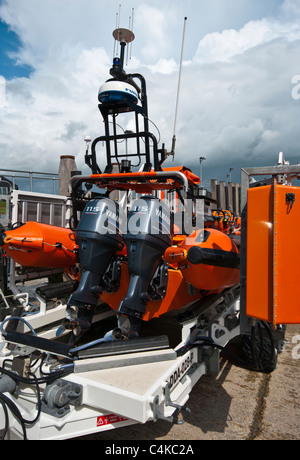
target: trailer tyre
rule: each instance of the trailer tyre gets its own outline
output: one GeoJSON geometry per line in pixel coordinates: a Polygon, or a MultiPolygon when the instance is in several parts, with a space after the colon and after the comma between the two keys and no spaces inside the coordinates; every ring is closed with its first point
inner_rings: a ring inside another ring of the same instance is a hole
{"type": "Polygon", "coordinates": [[[250,369],[256,371],[267,373],[270,373],[276,369],[277,361],[277,351],[272,342],[268,338],[255,336],[253,340],[253,336],[243,336],[242,342],[243,358],[248,364],[250,369]]]}

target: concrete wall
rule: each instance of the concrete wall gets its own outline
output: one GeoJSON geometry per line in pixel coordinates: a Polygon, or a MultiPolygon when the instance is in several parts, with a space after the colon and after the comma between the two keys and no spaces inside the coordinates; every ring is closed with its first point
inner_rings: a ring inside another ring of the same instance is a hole
{"type": "Polygon", "coordinates": [[[211,179],[211,188],[212,198],[216,200],[218,204],[212,205],[213,209],[222,209],[232,211],[235,215],[239,216],[241,211],[240,208],[240,200],[241,188],[240,184],[236,183],[229,182],[226,187],[225,181],[220,181],[219,185],[217,179],[211,179]]]}

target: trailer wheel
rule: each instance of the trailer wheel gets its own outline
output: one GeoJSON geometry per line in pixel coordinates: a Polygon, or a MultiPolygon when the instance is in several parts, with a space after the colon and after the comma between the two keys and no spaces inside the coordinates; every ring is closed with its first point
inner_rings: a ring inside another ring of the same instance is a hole
{"type": "Polygon", "coordinates": [[[268,325],[259,321],[256,326],[253,326],[251,335],[242,337],[242,341],[243,359],[248,363],[251,370],[267,373],[273,372],[276,368],[277,362],[277,350],[272,339],[272,332],[268,329],[268,325]]]}

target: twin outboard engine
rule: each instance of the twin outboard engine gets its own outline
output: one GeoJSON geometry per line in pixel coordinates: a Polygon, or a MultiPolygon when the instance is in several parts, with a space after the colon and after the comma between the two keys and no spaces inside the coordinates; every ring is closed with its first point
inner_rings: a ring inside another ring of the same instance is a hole
{"type": "Polygon", "coordinates": [[[142,316],[145,312],[147,303],[150,299],[148,292],[149,285],[157,268],[159,261],[167,248],[172,244],[172,236],[173,220],[168,206],[162,201],[151,196],[145,196],[133,203],[127,222],[127,231],[124,235],[124,240],[126,244],[128,269],[130,277],[129,285],[126,297],[121,302],[118,311],[121,315],[125,315],[129,318],[130,324],[130,333],[134,334],[138,332],[142,316]]]}
{"type": "Polygon", "coordinates": [[[78,226],[76,233],[79,249],[79,259],[81,267],[81,275],[78,289],[69,297],[68,306],[78,306],[78,323],[81,330],[88,329],[91,324],[94,308],[98,302],[104,275],[116,251],[122,249],[124,242],[126,243],[127,253],[127,261],[130,278],[127,294],[120,304],[118,311],[119,315],[119,328],[123,335],[134,335],[138,334],[142,317],[146,310],[147,303],[150,299],[148,292],[149,286],[161,258],[165,251],[172,243],[172,236],[173,220],[168,206],[162,201],[151,196],[147,196],[135,201],[132,206],[127,222],[127,230],[125,226],[126,218],[124,213],[117,203],[107,198],[91,200],[86,206],[78,226]]]}
{"type": "Polygon", "coordinates": [[[126,222],[125,214],[116,202],[107,198],[102,199],[93,199],[86,205],[76,232],[76,236],[79,248],[79,259],[81,267],[81,273],[79,285],[76,291],[72,293],[68,301],[68,306],[76,306],[81,307],[78,313],[79,323],[87,322],[86,328],[81,323],[81,329],[89,328],[94,308],[97,304],[99,300],[99,293],[101,290],[101,280],[115,252],[124,246],[123,239],[123,232],[126,222]]]}

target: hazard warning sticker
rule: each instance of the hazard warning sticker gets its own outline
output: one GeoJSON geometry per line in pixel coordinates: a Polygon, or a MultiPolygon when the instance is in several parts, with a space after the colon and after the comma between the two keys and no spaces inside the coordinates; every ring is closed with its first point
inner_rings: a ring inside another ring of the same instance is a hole
{"type": "Polygon", "coordinates": [[[118,423],[128,420],[128,419],[118,415],[114,414],[108,414],[110,415],[101,416],[97,417],[97,427],[118,423]]]}

